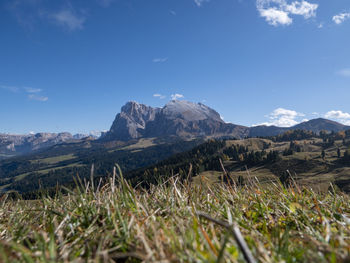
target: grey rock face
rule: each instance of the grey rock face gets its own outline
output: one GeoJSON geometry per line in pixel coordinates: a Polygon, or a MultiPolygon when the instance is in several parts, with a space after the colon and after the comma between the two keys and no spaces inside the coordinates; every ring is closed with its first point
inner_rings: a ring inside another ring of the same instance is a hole
{"type": "Polygon", "coordinates": [[[219,114],[214,110],[203,104],[199,103],[198,104],[186,101],[172,100],[162,108],[154,108],[134,102],[129,102],[121,108],[121,113],[118,114],[110,130],[104,138],[108,140],[120,140],[124,141],[144,137],[160,137],[173,135],[183,137],[211,136],[220,135],[244,136],[247,132],[245,127],[232,124],[227,124],[221,119],[219,114]]]}
{"type": "Polygon", "coordinates": [[[147,123],[153,121],[155,117],[159,110],[136,102],[129,102],[121,108],[121,112],[116,116],[115,120],[112,125],[110,131],[106,135],[102,136],[107,139],[123,140],[124,141],[138,138],[142,137],[147,123]]]}
{"type": "Polygon", "coordinates": [[[191,102],[185,101],[181,101],[173,100],[168,103],[161,109],[161,113],[168,119],[177,119],[179,118],[190,122],[208,120],[208,119],[219,122],[224,122],[216,111],[201,103],[196,104],[191,102]]]}

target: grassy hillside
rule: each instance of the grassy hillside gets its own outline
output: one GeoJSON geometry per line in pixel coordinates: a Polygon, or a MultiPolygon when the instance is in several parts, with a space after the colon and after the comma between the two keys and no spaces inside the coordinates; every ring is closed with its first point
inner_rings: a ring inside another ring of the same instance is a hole
{"type": "Polygon", "coordinates": [[[132,188],[125,180],[120,180],[117,186],[112,183],[115,179],[111,178],[111,183],[103,186],[83,186],[65,196],[59,195],[54,198],[45,198],[35,201],[12,201],[2,197],[0,201],[0,262],[245,262],[244,252],[252,255],[253,261],[264,262],[350,262],[350,201],[348,196],[334,190],[321,194],[317,193],[293,183],[292,188],[285,188],[280,184],[271,184],[267,187],[260,184],[257,178],[250,180],[246,178],[247,183],[244,187],[236,186],[233,182],[226,184],[209,182],[204,178],[194,178],[194,182],[182,181],[177,175],[167,181],[146,190],[132,188]],[[242,250],[238,242],[242,243],[240,234],[248,248],[242,250]]]}
{"type": "Polygon", "coordinates": [[[45,150],[40,151],[29,155],[7,159],[0,162],[0,192],[13,191],[24,193],[35,191],[41,188],[49,188],[56,187],[57,184],[66,185],[74,184],[73,177],[78,175],[82,178],[89,178],[92,164],[95,166],[95,175],[103,177],[107,176],[111,171],[116,162],[118,163],[124,171],[129,171],[138,168],[148,166],[167,158],[174,154],[188,150],[203,142],[202,140],[185,141],[174,138],[168,138],[164,139],[143,139],[127,142],[105,142],[88,140],[80,143],[66,143],[57,145],[45,150]]]}
{"type": "Polygon", "coordinates": [[[259,138],[250,138],[242,140],[211,140],[189,151],[175,155],[154,165],[126,173],[127,177],[135,184],[142,182],[154,182],[154,175],[161,177],[165,175],[178,174],[182,177],[186,177],[190,170],[190,163],[192,164],[191,175],[201,175],[212,181],[220,180],[219,175],[223,169],[220,163],[220,159],[229,175],[234,177],[243,176],[252,173],[262,182],[269,183],[286,179],[286,177],[293,177],[299,184],[310,187],[317,191],[327,191],[331,182],[345,192],[350,192],[350,163],[349,158],[345,160],[344,156],[349,150],[349,143],[350,137],[339,139],[337,134],[328,134],[326,138],[322,138],[314,134],[304,133],[297,131],[279,137],[259,138]]]}
{"type": "Polygon", "coordinates": [[[114,165],[118,163],[125,172],[125,177],[134,185],[140,184],[144,187],[152,183],[156,183],[158,177],[165,179],[169,176],[178,174],[182,177],[202,175],[214,182],[219,180],[216,174],[223,171],[223,166],[230,176],[244,176],[251,171],[262,182],[286,181],[291,176],[301,184],[312,188],[316,191],[327,191],[331,182],[345,192],[350,192],[350,132],[326,133],[316,134],[308,131],[294,130],[280,135],[262,138],[249,138],[242,140],[227,139],[227,140],[210,139],[202,144],[203,140],[185,141],[173,139],[142,139],[129,142],[109,142],[87,141],[82,143],[58,145],[47,150],[31,155],[7,160],[0,162],[0,192],[17,191],[21,193],[29,193],[40,188],[54,188],[58,185],[73,185],[73,176],[78,175],[83,178],[89,178],[92,164],[94,164],[96,177],[105,177],[110,174],[114,165]]]}

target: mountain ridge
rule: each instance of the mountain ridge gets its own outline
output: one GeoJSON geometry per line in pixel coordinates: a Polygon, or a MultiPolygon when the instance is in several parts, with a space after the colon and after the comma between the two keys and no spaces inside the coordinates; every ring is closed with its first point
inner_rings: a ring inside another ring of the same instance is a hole
{"type": "Polygon", "coordinates": [[[309,130],[318,134],[322,130],[338,132],[338,131],[350,129],[350,127],[334,121],[322,118],[318,118],[300,123],[291,127],[282,127],[261,125],[249,127],[231,123],[227,123],[222,120],[219,113],[207,106],[201,103],[195,103],[182,100],[172,100],[161,108],[153,108],[149,106],[132,101],[125,104],[117,115],[110,129],[103,138],[105,140],[117,140],[126,141],[132,139],[157,137],[166,136],[179,136],[184,138],[205,136],[218,137],[230,136],[238,138],[251,137],[274,136],[294,129],[309,130]]]}
{"type": "MultiPolygon", "coordinates": [[[[103,132],[99,140],[108,142],[111,141],[127,141],[144,138],[155,138],[178,137],[183,139],[208,138],[206,137],[217,138],[233,137],[239,139],[250,137],[255,137],[274,136],[288,131],[297,129],[308,130],[318,133],[322,130],[338,132],[342,130],[350,129],[350,127],[324,118],[319,118],[297,124],[291,127],[282,127],[262,125],[251,127],[225,122],[217,111],[201,103],[195,103],[183,100],[171,100],[167,104],[160,108],[151,107],[131,100],[121,107],[121,111],[117,114],[108,132],[103,132]]],[[[29,153],[62,143],[81,141],[88,137],[93,138],[88,135],[80,134],[73,135],[64,131],[63,133],[41,133],[24,135],[0,134],[0,159],[29,153]]],[[[96,136],[92,139],[98,139],[96,136]]]]}

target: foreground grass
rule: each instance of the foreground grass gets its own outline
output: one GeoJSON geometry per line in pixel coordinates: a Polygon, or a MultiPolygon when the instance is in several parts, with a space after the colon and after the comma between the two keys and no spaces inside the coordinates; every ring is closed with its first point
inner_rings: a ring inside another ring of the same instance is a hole
{"type": "Polygon", "coordinates": [[[348,196],[338,193],[317,194],[309,189],[286,189],[279,185],[272,184],[268,188],[259,186],[258,182],[252,182],[246,186],[236,188],[226,184],[210,185],[205,182],[196,185],[182,184],[174,177],[164,184],[153,186],[147,190],[133,189],[123,179],[116,187],[112,182],[102,187],[82,187],[67,195],[54,198],[44,198],[39,201],[8,201],[4,196],[0,202],[0,262],[166,262],[245,262],[244,256],[229,229],[236,223],[256,261],[261,262],[349,262],[350,242],[350,205],[348,196]],[[226,227],[218,224],[215,219],[226,223],[226,227]]]}

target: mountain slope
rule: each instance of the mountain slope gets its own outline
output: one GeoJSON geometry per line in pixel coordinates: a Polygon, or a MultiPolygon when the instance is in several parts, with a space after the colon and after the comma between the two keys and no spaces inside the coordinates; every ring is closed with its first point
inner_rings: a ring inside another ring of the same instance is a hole
{"type": "Polygon", "coordinates": [[[338,131],[346,130],[350,129],[350,126],[347,126],[331,120],[320,118],[316,119],[301,123],[292,127],[294,129],[309,130],[318,133],[322,130],[329,131],[340,132],[338,131]]]}
{"type": "Polygon", "coordinates": [[[260,125],[262,126],[258,126],[250,127],[249,130],[249,137],[258,137],[269,136],[273,136],[284,133],[285,132],[288,130],[293,129],[293,127],[289,128],[284,127],[270,126],[260,125]]]}
{"type": "Polygon", "coordinates": [[[82,178],[89,178],[92,164],[94,164],[95,176],[104,177],[108,176],[112,171],[116,163],[120,166],[123,172],[154,164],[174,154],[188,150],[203,142],[202,140],[193,140],[189,141],[179,140],[178,137],[173,137],[162,140],[158,139],[142,139],[125,142],[105,142],[88,138],[80,141],[63,143],[29,154],[22,156],[15,157],[0,161],[0,193],[6,191],[17,191],[22,193],[37,190],[40,186],[44,188],[54,187],[56,184],[65,185],[73,184],[73,177],[78,175],[82,178]]]}

